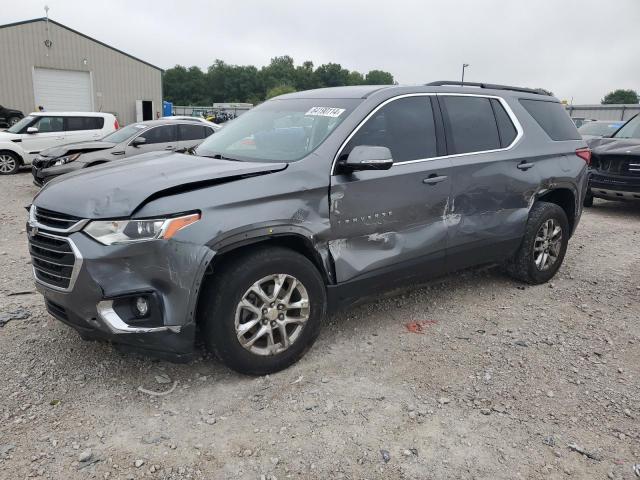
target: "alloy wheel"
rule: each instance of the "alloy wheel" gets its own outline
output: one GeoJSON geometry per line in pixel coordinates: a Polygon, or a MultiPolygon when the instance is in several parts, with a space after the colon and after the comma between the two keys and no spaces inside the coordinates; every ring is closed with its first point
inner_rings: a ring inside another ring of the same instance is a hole
{"type": "Polygon", "coordinates": [[[16,168],[16,159],[10,155],[6,154],[0,154],[0,173],[5,174],[13,172],[16,168]]]}
{"type": "Polygon", "coordinates": [[[557,262],[562,246],[562,229],[559,224],[555,219],[547,219],[541,226],[536,235],[533,250],[535,264],[538,270],[545,271],[552,267],[557,262]]]}
{"type": "Polygon", "coordinates": [[[235,328],[238,341],[246,349],[254,354],[266,356],[278,354],[288,349],[300,336],[310,314],[310,307],[309,296],[305,287],[299,280],[289,274],[274,274],[262,278],[249,287],[242,297],[236,308],[235,321],[235,328]]]}

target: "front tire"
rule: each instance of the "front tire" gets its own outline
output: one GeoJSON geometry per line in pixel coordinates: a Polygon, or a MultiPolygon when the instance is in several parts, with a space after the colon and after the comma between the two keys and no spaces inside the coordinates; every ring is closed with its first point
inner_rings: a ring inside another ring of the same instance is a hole
{"type": "Polygon", "coordinates": [[[206,284],[201,295],[204,299],[201,311],[205,345],[229,367],[241,373],[251,375],[263,375],[276,372],[286,368],[301,358],[315,341],[319,333],[322,320],[326,312],[326,292],[322,277],[312,262],[299,253],[279,247],[269,248],[262,247],[223,264],[210,282],[206,284]]]}
{"type": "Polygon", "coordinates": [[[507,266],[508,273],[513,277],[521,281],[531,284],[540,284],[549,281],[556,273],[562,264],[566,251],[570,232],[568,220],[566,214],[562,208],[556,204],[545,202],[536,202],[530,212],[523,240],[519,249],[507,266]]]}
{"type": "Polygon", "coordinates": [[[8,175],[17,173],[19,169],[21,163],[21,159],[13,152],[4,151],[0,153],[0,175],[8,175]]]}

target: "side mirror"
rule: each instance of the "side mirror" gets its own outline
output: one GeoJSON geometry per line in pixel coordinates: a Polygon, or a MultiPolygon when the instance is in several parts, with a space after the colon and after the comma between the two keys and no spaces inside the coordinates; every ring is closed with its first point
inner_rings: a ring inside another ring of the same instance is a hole
{"type": "Polygon", "coordinates": [[[350,172],[354,171],[369,170],[387,170],[391,168],[393,164],[393,159],[389,148],[381,146],[369,146],[363,145],[354,147],[349,154],[347,158],[342,164],[343,169],[350,172]]]}
{"type": "Polygon", "coordinates": [[[137,148],[138,147],[141,145],[147,144],[146,143],[146,138],[145,138],[141,136],[136,137],[131,143],[132,146],[137,148]]]}
{"type": "Polygon", "coordinates": [[[39,132],[39,129],[36,127],[28,127],[26,131],[27,134],[35,134],[39,132]]]}

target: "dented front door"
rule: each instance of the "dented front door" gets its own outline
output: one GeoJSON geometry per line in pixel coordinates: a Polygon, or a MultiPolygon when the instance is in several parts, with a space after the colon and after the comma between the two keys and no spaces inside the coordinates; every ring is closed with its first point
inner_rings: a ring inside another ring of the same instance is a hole
{"type": "Polygon", "coordinates": [[[329,243],[338,282],[362,279],[376,275],[389,275],[389,280],[393,282],[393,273],[408,277],[442,273],[444,266],[445,251],[447,244],[447,220],[451,181],[449,177],[450,160],[446,159],[433,159],[412,163],[396,164],[388,171],[365,171],[333,176],[330,195],[331,239],[329,243]]]}

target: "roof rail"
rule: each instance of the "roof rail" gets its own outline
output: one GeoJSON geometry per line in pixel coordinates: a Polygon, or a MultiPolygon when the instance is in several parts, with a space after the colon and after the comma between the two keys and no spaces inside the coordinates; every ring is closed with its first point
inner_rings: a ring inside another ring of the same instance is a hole
{"type": "Polygon", "coordinates": [[[547,93],[541,90],[538,90],[520,87],[511,86],[494,84],[482,83],[467,82],[453,81],[435,81],[426,84],[426,86],[467,86],[499,90],[506,90],[527,93],[543,95],[548,95],[547,93]]]}

